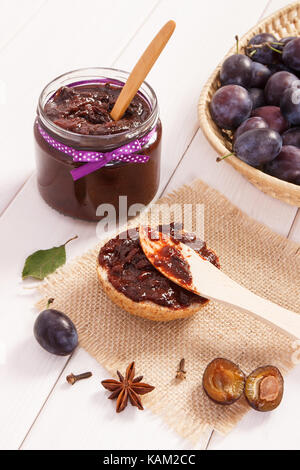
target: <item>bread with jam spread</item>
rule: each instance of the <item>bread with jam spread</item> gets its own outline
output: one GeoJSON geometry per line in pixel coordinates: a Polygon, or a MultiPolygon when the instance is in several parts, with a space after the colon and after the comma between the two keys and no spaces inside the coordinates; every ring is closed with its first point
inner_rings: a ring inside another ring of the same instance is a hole
{"type": "MultiPolygon", "coordinates": [[[[189,291],[170,281],[153,266],[144,254],[139,241],[138,228],[121,233],[107,242],[101,247],[98,258],[97,269],[99,281],[104,290],[111,300],[119,306],[130,313],[153,321],[168,321],[188,317],[199,311],[209,301],[189,291]]],[[[166,231],[174,238],[179,240],[192,248],[219,268],[219,260],[214,251],[207,248],[206,243],[192,234],[184,232],[181,224],[171,224],[167,226],[160,226],[159,231],[166,231]]]]}

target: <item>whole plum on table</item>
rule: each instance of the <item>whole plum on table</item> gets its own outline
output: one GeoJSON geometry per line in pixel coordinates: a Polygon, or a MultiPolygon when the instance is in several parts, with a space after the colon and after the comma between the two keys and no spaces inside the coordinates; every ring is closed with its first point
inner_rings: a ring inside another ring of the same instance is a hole
{"type": "Polygon", "coordinates": [[[270,128],[281,134],[287,130],[290,127],[288,122],[283,115],[280,108],[275,106],[265,106],[263,107],[257,108],[252,111],[252,116],[258,116],[264,119],[267,123],[270,128]]]}
{"type": "Polygon", "coordinates": [[[250,130],[262,128],[269,128],[265,120],[259,117],[251,117],[245,121],[239,126],[234,135],[234,140],[235,140],[241,135],[246,132],[250,130]]]}
{"type": "Polygon", "coordinates": [[[257,168],[262,166],[262,165],[275,159],[280,152],[282,145],[282,140],[280,135],[272,129],[253,129],[242,134],[235,140],[233,148],[235,154],[246,163],[257,168]]]}
{"type": "Polygon", "coordinates": [[[246,87],[250,86],[252,77],[252,61],[248,57],[243,54],[236,54],[227,58],[224,62],[221,68],[220,73],[220,80],[222,85],[236,84],[241,86],[246,87]]]}
{"type": "Polygon", "coordinates": [[[277,43],[278,41],[274,35],[267,33],[262,33],[253,37],[249,42],[246,48],[246,52],[249,57],[255,62],[259,62],[266,65],[275,63],[280,59],[280,54],[273,49],[276,49],[276,45],[272,45],[273,43],[277,43]]]}
{"type": "Polygon", "coordinates": [[[53,354],[63,356],[71,354],[78,345],[78,336],[76,328],[74,324],[68,316],[57,310],[47,308],[38,315],[34,325],[34,335],[39,344],[47,351],[53,354]]]}
{"type": "Polygon", "coordinates": [[[251,69],[252,73],[251,84],[251,88],[264,88],[268,80],[272,73],[270,69],[264,65],[258,62],[252,62],[252,67],[251,69]]]}
{"type": "Polygon", "coordinates": [[[286,131],[282,136],[283,144],[284,146],[289,145],[291,145],[300,148],[300,127],[295,127],[286,131]]]}
{"type": "Polygon", "coordinates": [[[296,38],[287,43],[283,48],[282,59],[285,65],[286,65],[292,69],[298,71],[300,71],[300,38],[296,38]]]}
{"type": "Polygon", "coordinates": [[[283,94],[285,90],[292,86],[293,82],[299,81],[298,77],[291,73],[285,71],[281,71],[274,74],[270,77],[266,85],[264,90],[265,96],[266,101],[269,105],[280,106],[280,102],[283,94]]]}
{"type": "Polygon", "coordinates": [[[256,109],[256,108],[265,106],[266,102],[265,104],[264,90],[263,90],[259,88],[252,88],[248,90],[249,95],[252,101],[252,109],[256,109]]]}
{"type": "Polygon", "coordinates": [[[280,154],[273,160],[265,165],[265,171],[272,176],[276,177],[282,180],[299,185],[300,185],[300,149],[294,146],[290,145],[286,145],[282,147],[280,154]]]}
{"type": "Polygon", "coordinates": [[[252,101],[246,89],[238,85],[227,85],[220,88],[214,95],[210,104],[210,110],[212,118],[214,121],[220,128],[232,130],[236,129],[242,122],[250,116],[252,108],[252,101]]]}
{"type": "Polygon", "coordinates": [[[291,125],[300,126],[300,88],[292,86],[285,91],[281,99],[280,106],[281,112],[284,117],[288,120],[291,125]]]}

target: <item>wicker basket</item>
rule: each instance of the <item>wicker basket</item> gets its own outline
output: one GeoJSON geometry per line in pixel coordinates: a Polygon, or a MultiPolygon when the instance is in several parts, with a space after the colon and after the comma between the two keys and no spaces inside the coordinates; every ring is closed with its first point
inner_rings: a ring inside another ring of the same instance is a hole
{"type": "MultiPolygon", "coordinates": [[[[265,193],[295,206],[300,206],[300,186],[286,182],[266,174],[261,171],[250,166],[233,155],[224,160],[230,164],[253,184],[265,193]]],[[[231,151],[232,147],[231,141],[228,136],[218,128],[212,120],[209,109],[209,104],[213,95],[220,86],[219,78],[220,64],[211,76],[204,87],[201,94],[198,106],[198,113],[200,126],[205,136],[218,153],[219,155],[223,155],[231,151]]],[[[240,45],[241,49],[246,46],[251,37],[259,33],[264,32],[272,33],[279,38],[286,36],[296,35],[300,35],[300,2],[296,2],[278,11],[259,23],[240,39],[240,45]]],[[[228,53],[226,57],[235,53],[235,45],[228,53]]]]}

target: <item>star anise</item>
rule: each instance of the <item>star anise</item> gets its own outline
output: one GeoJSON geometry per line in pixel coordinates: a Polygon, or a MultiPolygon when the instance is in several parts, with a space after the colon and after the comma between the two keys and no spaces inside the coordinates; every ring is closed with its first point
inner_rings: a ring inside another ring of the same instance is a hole
{"type": "Polygon", "coordinates": [[[118,370],[117,373],[120,380],[108,379],[101,382],[102,386],[113,393],[107,398],[112,399],[117,398],[116,408],[116,412],[120,412],[124,410],[127,405],[129,399],[132,406],[135,406],[142,410],[144,409],[141,402],[139,395],[143,395],[153,391],[155,387],[145,383],[142,383],[143,376],[139,376],[134,379],[135,373],[135,364],[133,361],[127,368],[125,378],[118,370]]]}

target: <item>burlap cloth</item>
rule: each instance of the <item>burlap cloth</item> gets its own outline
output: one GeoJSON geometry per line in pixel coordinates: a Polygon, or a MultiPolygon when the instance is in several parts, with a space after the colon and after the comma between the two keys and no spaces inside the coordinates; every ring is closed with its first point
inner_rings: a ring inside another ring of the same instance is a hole
{"type": "MultiPolygon", "coordinates": [[[[40,289],[43,297],[36,306],[41,310],[49,297],[55,297],[55,308],[60,309],[72,318],[78,329],[81,346],[100,362],[109,372],[106,378],[115,376],[116,368],[123,372],[132,359],[136,361],[137,375],[144,374],[144,380],[157,387],[152,393],[142,398],[144,405],[162,417],[177,433],[195,443],[210,427],[227,434],[249,409],[244,397],[231,406],[219,406],[210,401],[204,393],[201,385],[203,372],[207,364],[215,357],[225,357],[239,364],[244,372],[248,373],[260,365],[273,364],[285,373],[294,366],[292,358],[294,344],[290,336],[283,334],[250,316],[211,302],[197,314],[187,319],[164,323],[151,322],[131,315],[113,304],[99,287],[96,271],[96,259],[98,251],[97,247],[72,262],[61,268],[43,282],[40,289]],[[178,363],[183,356],[186,361],[187,379],[181,382],[174,380],[178,363]]],[[[300,312],[299,283],[299,246],[278,235],[241,212],[219,193],[198,180],[190,187],[185,186],[159,201],[171,204],[175,203],[204,204],[205,240],[219,254],[222,269],[235,280],[262,296],[296,312],[300,312]]],[[[102,399],[106,400],[106,392],[99,387],[99,394],[103,393],[102,399]]]]}

